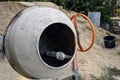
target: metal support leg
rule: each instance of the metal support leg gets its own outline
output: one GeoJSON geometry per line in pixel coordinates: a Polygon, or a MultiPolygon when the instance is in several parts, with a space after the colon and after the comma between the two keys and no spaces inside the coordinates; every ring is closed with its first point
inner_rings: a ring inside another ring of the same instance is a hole
{"type": "Polygon", "coordinates": [[[78,57],[77,52],[74,59],[73,66],[74,76],[74,80],[79,80],[78,75],[78,59],[77,55],[78,57]]]}
{"type": "Polygon", "coordinates": [[[79,80],[78,73],[78,69],[75,69],[74,72],[74,78],[75,80],[79,80]]]}

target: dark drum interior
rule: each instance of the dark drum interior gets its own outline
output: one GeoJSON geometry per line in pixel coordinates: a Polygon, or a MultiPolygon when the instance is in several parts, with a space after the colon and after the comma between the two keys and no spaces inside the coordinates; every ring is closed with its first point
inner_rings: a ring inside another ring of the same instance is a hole
{"type": "Polygon", "coordinates": [[[73,56],[75,52],[75,46],[76,46],[74,33],[73,32],[68,26],[62,23],[55,23],[50,25],[43,31],[43,32],[40,37],[39,43],[38,47],[39,45],[39,52],[41,56],[41,57],[45,63],[49,65],[49,66],[56,67],[60,67],[64,65],[71,60],[69,59],[61,60],[57,60],[56,58],[48,56],[44,53],[47,53],[48,51],[52,51],[59,52],[60,51],[65,53],[67,55],[73,56]]]}

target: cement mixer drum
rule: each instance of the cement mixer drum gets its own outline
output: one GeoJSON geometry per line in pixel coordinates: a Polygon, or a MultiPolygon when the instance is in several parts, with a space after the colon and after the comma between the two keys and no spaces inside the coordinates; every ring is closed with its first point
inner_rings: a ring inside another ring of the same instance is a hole
{"type": "Polygon", "coordinates": [[[75,54],[76,48],[76,34],[75,29],[72,22],[70,20],[64,13],[58,10],[51,8],[35,6],[26,9],[17,14],[11,22],[12,23],[10,23],[5,36],[5,53],[9,62],[14,69],[19,73],[24,76],[30,78],[37,78],[41,79],[50,78],[57,76],[63,75],[64,72],[72,62],[75,54]]]}

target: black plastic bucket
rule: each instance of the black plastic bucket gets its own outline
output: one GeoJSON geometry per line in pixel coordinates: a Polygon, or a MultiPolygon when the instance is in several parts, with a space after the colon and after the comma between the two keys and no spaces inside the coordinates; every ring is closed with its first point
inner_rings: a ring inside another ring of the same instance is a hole
{"type": "Polygon", "coordinates": [[[116,45],[116,37],[114,36],[105,36],[104,39],[104,43],[106,48],[114,48],[116,45]]]}

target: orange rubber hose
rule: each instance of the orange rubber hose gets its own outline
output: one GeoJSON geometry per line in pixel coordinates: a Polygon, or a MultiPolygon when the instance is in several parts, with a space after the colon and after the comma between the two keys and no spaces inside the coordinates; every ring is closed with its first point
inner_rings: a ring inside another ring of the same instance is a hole
{"type": "Polygon", "coordinates": [[[91,49],[95,41],[96,33],[95,35],[95,30],[94,26],[91,21],[86,15],[79,13],[76,14],[71,17],[71,20],[75,19],[74,20],[74,25],[76,30],[77,36],[78,50],[78,51],[83,52],[85,52],[91,49]],[[92,30],[92,40],[90,45],[87,49],[83,49],[80,42],[79,36],[79,32],[77,28],[78,28],[77,23],[77,17],[80,16],[81,16],[85,18],[88,22],[89,23],[92,30]]]}

